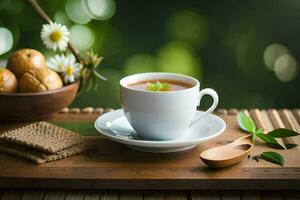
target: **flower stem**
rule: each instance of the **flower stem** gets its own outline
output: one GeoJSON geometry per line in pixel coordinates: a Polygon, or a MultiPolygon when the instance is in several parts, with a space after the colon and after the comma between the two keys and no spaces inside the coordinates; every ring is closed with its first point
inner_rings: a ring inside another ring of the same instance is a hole
{"type": "MultiPolygon", "coordinates": [[[[48,23],[52,22],[52,21],[49,17],[36,1],[37,0],[27,0],[27,1],[31,6],[36,13],[45,21],[48,23]]],[[[76,58],[77,62],[81,62],[82,60],[82,59],[78,50],[71,42],[68,42],[68,47],[72,53],[73,53],[76,58]]]]}

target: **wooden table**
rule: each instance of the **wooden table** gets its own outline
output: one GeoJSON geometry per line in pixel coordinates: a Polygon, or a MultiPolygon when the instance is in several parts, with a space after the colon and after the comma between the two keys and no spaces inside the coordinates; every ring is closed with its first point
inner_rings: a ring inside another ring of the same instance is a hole
{"type": "Polygon", "coordinates": [[[185,191],[171,191],[169,190],[165,191],[159,190],[161,191],[146,190],[148,191],[130,191],[126,190],[118,191],[89,190],[42,190],[44,189],[36,190],[12,190],[7,190],[0,192],[0,199],[3,200],[72,200],[300,200],[300,191],[255,191],[221,190],[222,191],[215,190],[211,190],[205,191],[201,190],[185,191]]]}
{"type": "MultiPolygon", "coordinates": [[[[8,199],[7,196],[14,195],[23,199],[33,199],[27,196],[36,196],[40,199],[52,199],[49,197],[58,196],[53,199],[67,199],[74,196],[78,199],[150,199],[154,197],[161,199],[246,199],[252,197],[256,199],[273,196],[279,199],[290,197],[300,200],[300,192],[283,190],[300,190],[300,156],[299,147],[288,151],[278,150],[286,159],[285,167],[280,167],[274,164],[263,161],[258,162],[246,158],[242,163],[226,169],[216,170],[207,168],[199,159],[199,153],[210,147],[227,143],[245,134],[239,130],[236,121],[237,109],[225,110],[221,109],[216,113],[226,121],[227,127],[225,133],[214,139],[204,143],[189,151],[169,154],[156,154],[136,152],[123,145],[104,139],[100,141],[98,150],[58,161],[37,166],[27,161],[0,153],[0,186],[3,194],[2,199],[8,199]],[[24,190],[24,188],[42,188],[37,190],[24,190]],[[6,188],[23,188],[10,191],[6,188]],[[103,190],[123,190],[121,191],[98,191],[103,190]],[[240,190],[255,190],[249,192],[240,190]],[[176,189],[181,191],[168,191],[176,189]],[[207,192],[202,190],[212,190],[207,192]],[[81,189],[75,191],[72,189],[81,189]],[[271,192],[268,190],[277,190],[271,192]],[[55,190],[59,188],[63,190],[55,190]]],[[[280,127],[285,127],[300,132],[300,110],[264,110],[252,109],[242,111],[251,116],[258,127],[268,130],[280,127]]],[[[99,114],[78,111],[56,114],[50,121],[62,121],[71,120],[75,122],[83,120],[87,121],[94,120],[99,114]]],[[[257,143],[252,156],[268,149],[262,143],[257,143]]],[[[14,126],[14,124],[1,124],[1,131],[6,130],[14,126]]],[[[300,144],[300,136],[292,138],[293,142],[300,144]]]]}

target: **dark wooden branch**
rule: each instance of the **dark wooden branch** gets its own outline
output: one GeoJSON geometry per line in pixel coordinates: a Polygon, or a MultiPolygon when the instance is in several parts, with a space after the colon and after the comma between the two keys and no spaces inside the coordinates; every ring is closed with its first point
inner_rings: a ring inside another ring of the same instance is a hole
{"type": "MultiPolygon", "coordinates": [[[[40,6],[36,1],[37,0],[27,0],[27,1],[31,6],[36,13],[45,21],[48,23],[52,22],[52,21],[49,17],[40,6]]],[[[73,53],[76,58],[77,62],[81,62],[82,60],[82,59],[78,50],[71,42],[68,42],[68,47],[72,53],[73,53]]]]}

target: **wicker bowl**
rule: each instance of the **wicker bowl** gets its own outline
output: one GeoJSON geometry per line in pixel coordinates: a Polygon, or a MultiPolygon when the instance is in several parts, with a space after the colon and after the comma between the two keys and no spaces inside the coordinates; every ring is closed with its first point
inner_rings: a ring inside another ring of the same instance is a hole
{"type": "Polygon", "coordinates": [[[74,83],[55,90],[51,90],[46,92],[30,93],[6,93],[0,94],[0,121],[29,121],[43,119],[48,117],[57,112],[63,108],[68,106],[75,98],[79,87],[80,82],[78,81],[74,83]]]}

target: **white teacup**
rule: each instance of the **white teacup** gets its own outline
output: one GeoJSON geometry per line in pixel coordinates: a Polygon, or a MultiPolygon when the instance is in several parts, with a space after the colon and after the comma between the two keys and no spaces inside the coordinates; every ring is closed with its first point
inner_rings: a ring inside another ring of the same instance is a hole
{"type": "Polygon", "coordinates": [[[154,72],[152,73],[144,73],[127,76],[120,81],[121,93],[121,102],[126,118],[137,133],[140,136],[147,139],[158,140],[166,140],[178,138],[183,134],[188,127],[193,125],[198,120],[208,113],[212,112],[216,107],[218,103],[218,94],[212,89],[204,89],[199,92],[200,88],[200,82],[194,78],[185,75],[172,73],[166,73],[154,72]],[[192,87],[186,89],[174,91],[155,91],[141,90],[130,88],[128,85],[149,80],[171,80],[188,83],[192,85],[192,87]],[[213,99],[213,103],[211,107],[200,115],[195,116],[196,111],[203,95],[210,95],[213,99]]]}

